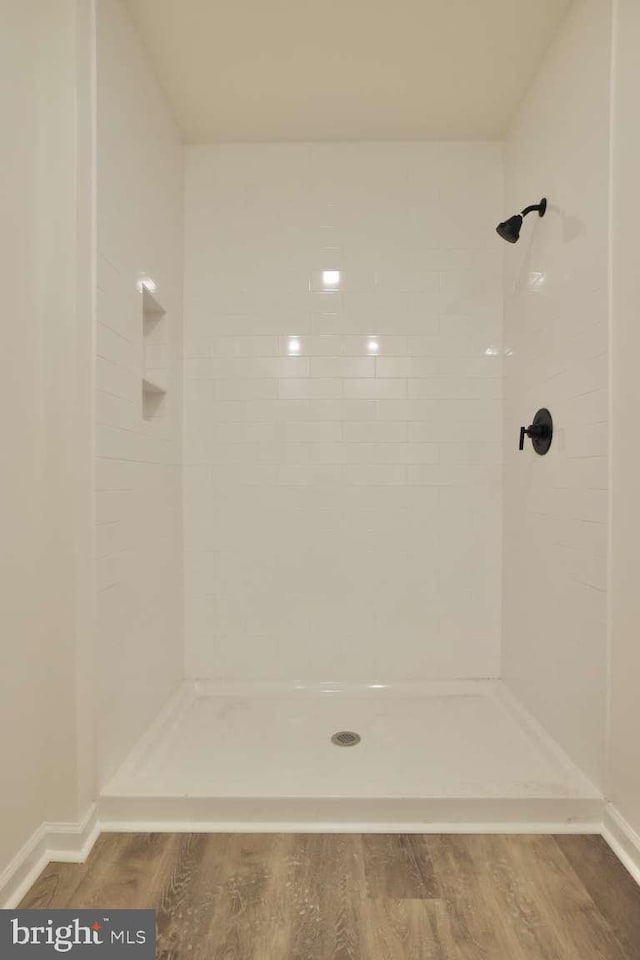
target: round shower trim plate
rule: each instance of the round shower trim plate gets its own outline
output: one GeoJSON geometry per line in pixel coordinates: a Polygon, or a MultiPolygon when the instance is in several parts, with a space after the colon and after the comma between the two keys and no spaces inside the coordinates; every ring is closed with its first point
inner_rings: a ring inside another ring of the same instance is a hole
{"type": "Polygon", "coordinates": [[[355,746],[361,742],[361,738],[359,734],[353,731],[338,731],[331,737],[331,741],[334,745],[342,747],[350,747],[355,746]]]}

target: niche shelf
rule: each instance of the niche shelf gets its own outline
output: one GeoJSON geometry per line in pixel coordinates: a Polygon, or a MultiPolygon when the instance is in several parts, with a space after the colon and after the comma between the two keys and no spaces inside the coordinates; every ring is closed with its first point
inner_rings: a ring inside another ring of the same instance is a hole
{"type": "Polygon", "coordinates": [[[142,291],[142,324],[143,354],[142,389],[142,418],[146,421],[162,420],[166,415],[166,407],[168,380],[168,334],[166,312],[163,306],[144,285],[142,291]]]}
{"type": "Polygon", "coordinates": [[[164,414],[164,406],[166,398],[166,389],[154,382],[144,377],[142,383],[142,414],[144,420],[151,420],[161,418],[164,414]]]}

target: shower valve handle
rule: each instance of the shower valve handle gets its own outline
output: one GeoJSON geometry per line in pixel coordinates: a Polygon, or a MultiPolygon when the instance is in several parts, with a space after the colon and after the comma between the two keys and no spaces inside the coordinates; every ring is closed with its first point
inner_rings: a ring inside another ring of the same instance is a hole
{"type": "Polygon", "coordinates": [[[547,430],[541,425],[532,424],[528,427],[521,426],[520,431],[519,450],[523,452],[524,446],[525,436],[529,437],[531,440],[544,438],[547,434],[547,430]]]}
{"type": "Polygon", "coordinates": [[[528,433],[528,430],[523,425],[520,429],[519,450],[522,451],[524,450],[524,445],[525,437],[528,433]]]}
{"type": "Polygon", "coordinates": [[[525,437],[529,437],[532,442],[535,452],[542,455],[547,453],[551,445],[553,434],[553,423],[550,412],[545,408],[541,408],[536,414],[533,423],[527,427],[523,426],[520,428],[519,445],[519,450],[524,451],[524,445],[525,437]]]}

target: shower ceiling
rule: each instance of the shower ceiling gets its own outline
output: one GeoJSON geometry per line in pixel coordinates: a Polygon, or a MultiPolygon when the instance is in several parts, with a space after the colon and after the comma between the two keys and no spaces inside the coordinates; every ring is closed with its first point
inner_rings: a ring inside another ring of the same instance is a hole
{"type": "Polygon", "coordinates": [[[321,0],[232,0],[126,0],[187,142],[310,140],[497,139],[501,139],[571,0],[321,0]]]}

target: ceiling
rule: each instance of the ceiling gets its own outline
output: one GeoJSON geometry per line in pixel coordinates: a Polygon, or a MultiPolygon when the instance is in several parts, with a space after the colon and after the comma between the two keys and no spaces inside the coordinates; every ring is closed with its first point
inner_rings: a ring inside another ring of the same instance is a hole
{"type": "Polygon", "coordinates": [[[136,23],[187,142],[339,140],[496,139],[502,138],[571,0],[314,0],[124,0],[136,23]]]}

